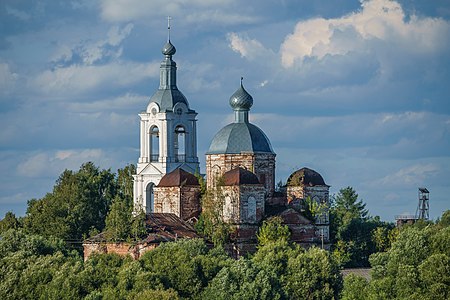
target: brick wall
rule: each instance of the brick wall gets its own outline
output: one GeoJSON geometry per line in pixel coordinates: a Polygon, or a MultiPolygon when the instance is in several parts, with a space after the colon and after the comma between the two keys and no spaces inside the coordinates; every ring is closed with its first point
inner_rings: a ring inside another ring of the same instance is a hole
{"type": "Polygon", "coordinates": [[[206,155],[206,176],[208,189],[212,188],[215,184],[215,180],[226,172],[238,167],[244,168],[256,174],[259,180],[265,187],[266,191],[266,195],[270,195],[274,192],[275,180],[275,154],[265,153],[242,153],[240,154],[212,154],[206,155]]]}
{"type": "Polygon", "coordinates": [[[154,213],[174,213],[183,220],[187,220],[193,217],[198,217],[200,210],[200,201],[199,197],[200,191],[200,186],[185,186],[181,187],[154,187],[154,213]]]}

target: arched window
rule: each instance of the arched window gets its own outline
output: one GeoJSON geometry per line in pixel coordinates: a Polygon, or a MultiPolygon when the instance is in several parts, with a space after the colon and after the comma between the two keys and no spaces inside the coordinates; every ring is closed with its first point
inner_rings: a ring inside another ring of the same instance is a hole
{"type": "Polygon", "coordinates": [[[233,204],[230,195],[226,195],[224,200],[223,215],[225,221],[230,221],[233,217],[233,204]]]}
{"type": "Polygon", "coordinates": [[[175,133],[174,148],[176,162],[185,162],[185,144],[186,132],[184,127],[180,125],[175,128],[175,133]]]}
{"type": "Polygon", "coordinates": [[[251,196],[247,198],[247,220],[251,222],[257,221],[256,220],[256,201],[255,197],[251,196]]]}
{"type": "Polygon", "coordinates": [[[154,187],[154,183],[151,182],[147,184],[146,189],[146,196],[145,209],[146,213],[152,213],[154,210],[154,193],[153,189],[154,187]]]}
{"type": "Polygon", "coordinates": [[[151,162],[155,162],[159,161],[159,130],[157,126],[153,126],[150,130],[150,160],[151,162]]]}

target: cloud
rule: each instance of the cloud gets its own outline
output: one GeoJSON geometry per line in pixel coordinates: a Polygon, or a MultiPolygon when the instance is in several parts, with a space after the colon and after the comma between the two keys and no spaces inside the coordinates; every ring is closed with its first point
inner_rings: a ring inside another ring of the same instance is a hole
{"type": "Polygon", "coordinates": [[[94,42],[82,41],[70,46],[66,44],[60,45],[53,55],[52,63],[58,66],[64,66],[68,64],[78,63],[76,59],[79,59],[81,64],[86,65],[92,65],[98,63],[105,63],[105,59],[115,60],[122,56],[122,49],[121,45],[123,41],[131,32],[134,26],[132,23],[129,23],[122,28],[118,26],[114,26],[110,28],[106,35],[106,38],[94,42]]]}
{"type": "Polygon", "coordinates": [[[241,37],[236,33],[232,32],[227,35],[227,40],[228,38],[230,48],[241,55],[241,57],[244,57],[251,61],[255,59],[264,57],[265,58],[270,57],[273,59],[276,54],[267,49],[258,41],[254,39],[250,39],[247,37],[241,37]]]}
{"type": "Polygon", "coordinates": [[[231,0],[196,0],[192,1],[178,0],[171,1],[157,0],[150,1],[128,0],[102,0],[100,6],[102,19],[112,22],[120,22],[136,20],[147,21],[151,20],[156,16],[168,16],[177,17],[177,20],[191,24],[205,23],[226,25],[247,24],[253,23],[259,20],[259,18],[243,13],[239,12],[238,8],[242,8],[237,1],[231,0]]]}
{"type": "Polygon", "coordinates": [[[386,0],[370,0],[361,2],[362,9],[358,11],[339,18],[329,19],[317,18],[299,22],[296,26],[294,32],[286,37],[280,49],[282,65],[286,68],[294,66],[296,62],[300,64],[310,56],[320,60],[329,55],[345,55],[352,52],[358,52],[377,51],[377,55],[384,56],[385,52],[398,51],[409,53],[428,53],[442,50],[448,47],[448,42],[450,34],[450,26],[448,22],[442,19],[425,17],[422,18],[414,15],[407,19],[402,8],[398,2],[386,0]]]}
{"type": "Polygon", "coordinates": [[[69,94],[73,96],[97,89],[107,87],[113,89],[132,85],[140,82],[144,79],[152,77],[157,77],[159,74],[159,63],[153,63],[149,64],[145,63],[123,62],[118,61],[109,64],[97,66],[87,65],[71,65],[67,67],[56,67],[55,69],[43,71],[30,83],[39,91],[52,96],[69,94]]]}
{"type": "Polygon", "coordinates": [[[372,113],[335,116],[301,116],[297,115],[291,116],[272,113],[268,114],[250,113],[250,120],[256,124],[261,124],[263,129],[275,145],[313,149],[341,149],[347,147],[365,147],[365,157],[379,158],[401,158],[436,157],[446,155],[446,149],[450,148],[450,127],[448,123],[448,116],[426,112],[414,112],[409,111],[398,113],[372,113]]]}
{"type": "Polygon", "coordinates": [[[77,169],[83,163],[89,161],[98,161],[105,155],[102,149],[84,149],[82,150],[65,150],[45,152],[39,152],[27,158],[19,163],[16,170],[19,175],[26,177],[41,177],[56,176],[61,173],[65,169],[77,169]]]}
{"type": "Polygon", "coordinates": [[[430,181],[429,179],[437,176],[441,172],[440,168],[437,164],[431,163],[426,164],[416,164],[400,169],[396,172],[392,174],[387,175],[380,179],[374,181],[372,185],[378,186],[389,187],[402,186],[415,187],[423,185],[425,181],[430,181]]]}
{"type": "Polygon", "coordinates": [[[16,9],[7,5],[6,8],[6,10],[7,14],[15,17],[21,21],[27,21],[31,18],[30,14],[29,14],[24,11],[16,9]]]}
{"type": "Polygon", "coordinates": [[[68,110],[72,112],[86,113],[105,112],[115,112],[127,110],[131,107],[139,106],[140,105],[145,104],[149,97],[130,93],[127,93],[118,97],[86,102],[71,102],[67,104],[68,110]]]}
{"type": "Polygon", "coordinates": [[[10,92],[13,88],[19,76],[18,74],[12,71],[11,70],[9,64],[0,62],[0,88],[1,94],[6,94],[10,92]]]}

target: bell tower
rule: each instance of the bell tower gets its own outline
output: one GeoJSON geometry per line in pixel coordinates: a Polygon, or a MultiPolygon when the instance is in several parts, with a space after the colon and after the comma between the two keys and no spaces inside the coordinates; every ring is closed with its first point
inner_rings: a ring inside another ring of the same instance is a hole
{"type": "Polygon", "coordinates": [[[163,176],[179,167],[190,173],[199,172],[199,164],[197,154],[196,117],[197,113],[189,107],[187,99],[178,89],[176,83],[176,64],[171,57],[176,53],[176,49],[170,40],[170,16],[168,22],[168,38],[162,50],[164,58],[160,66],[160,84],[158,89],[151,98],[145,111],[140,113],[140,154],[137,165],[137,173],[134,177],[134,209],[150,213],[154,211],[154,198],[153,189],[159,182],[163,176]]]}

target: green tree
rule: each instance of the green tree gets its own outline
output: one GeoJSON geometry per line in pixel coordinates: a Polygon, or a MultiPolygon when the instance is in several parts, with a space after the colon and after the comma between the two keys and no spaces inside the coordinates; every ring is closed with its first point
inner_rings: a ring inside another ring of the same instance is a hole
{"type": "Polygon", "coordinates": [[[343,289],[341,295],[341,299],[344,300],[365,300],[368,298],[367,295],[367,288],[368,282],[365,278],[358,276],[354,274],[350,274],[344,278],[344,282],[343,289]]]}
{"type": "Polygon", "coordinates": [[[227,266],[222,269],[203,292],[201,299],[228,299],[279,299],[283,299],[283,291],[275,288],[273,282],[278,280],[273,273],[268,272],[264,269],[261,269],[250,260],[246,259],[240,259],[227,266]]]}
{"type": "Polygon", "coordinates": [[[302,207],[303,207],[302,211],[303,215],[312,221],[315,221],[317,217],[325,213],[328,208],[327,204],[325,203],[318,203],[320,202],[314,200],[310,197],[306,197],[306,198],[302,200],[302,207]]]}
{"type": "Polygon", "coordinates": [[[146,215],[144,211],[138,208],[138,212],[135,212],[135,216],[133,216],[131,221],[130,228],[130,237],[135,241],[137,241],[143,238],[144,238],[147,233],[146,224],[146,215]]]}
{"type": "Polygon", "coordinates": [[[8,211],[5,215],[5,217],[1,220],[0,221],[0,233],[2,233],[10,229],[17,229],[20,227],[20,223],[18,219],[16,218],[15,214],[10,211],[8,211]]]}
{"type": "Polygon", "coordinates": [[[368,216],[368,210],[364,207],[367,205],[358,199],[358,195],[355,190],[351,187],[347,187],[340,190],[338,194],[333,198],[332,197],[331,206],[332,210],[330,212],[333,216],[336,223],[334,224],[335,228],[332,228],[339,230],[340,226],[348,224],[354,219],[366,219],[368,216]]]}
{"type": "MultiPolygon", "coordinates": [[[[80,256],[75,252],[71,251],[62,240],[54,238],[47,239],[41,236],[27,234],[22,230],[16,230],[10,229],[2,234],[0,241],[0,299],[47,299],[50,297],[45,297],[51,290],[50,285],[59,275],[63,270],[67,270],[71,274],[75,274],[81,265],[82,261],[80,256]]],[[[72,289],[67,289],[67,295],[74,294],[72,289]]],[[[68,299],[68,297],[58,297],[58,299],[68,299]]],[[[71,299],[81,298],[77,295],[71,299]]],[[[61,289],[61,285],[57,288],[61,289]]]]}
{"type": "Polygon", "coordinates": [[[106,219],[106,225],[105,229],[107,238],[115,242],[119,241],[123,241],[130,237],[131,233],[132,212],[132,208],[128,202],[124,199],[118,196],[116,196],[113,201],[107,216],[106,219]]]}
{"type": "Polygon", "coordinates": [[[175,242],[164,243],[155,249],[144,254],[141,261],[146,272],[154,274],[164,286],[164,289],[174,289],[180,297],[187,298],[198,297],[202,291],[216,275],[222,267],[230,262],[223,250],[217,249],[213,251],[209,251],[204,241],[200,239],[190,239],[188,240],[179,240],[175,242]]]}
{"type": "Polygon", "coordinates": [[[442,215],[440,219],[438,220],[437,224],[442,227],[446,227],[450,226],[450,210],[446,210],[442,215]]]}
{"type": "Polygon", "coordinates": [[[223,221],[223,208],[225,200],[223,192],[223,178],[221,177],[217,179],[216,187],[205,192],[201,198],[202,206],[202,211],[200,215],[199,220],[195,226],[198,233],[212,241],[215,246],[223,246],[229,239],[232,230],[230,225],[223,221]]]}
{"type": "Polygon", "coordinates": [[[78,240],[87,235],[92,228],[96,228],[100,231],[104,229],[105,225],[105,219],[112,201],[117,191],[117,185],[115,179],[115,175],[108,170],[101,170],[92,163],[86,163],[81,166],[79,171],[75,172],[67,170],[62,173],[57,181],[52,193],[49,193],[40,200],[30,200],[28,204],[27,214],[24,220],[24,226],[30,233],[41,234],[47,236],[54,236],[66,239],[76,239],[78,240]]]}
{"type": "Polygon", "coordinates": [[[450,296],[450,263],[448,246],[450,243],[450,232],[449,227],[443,227],[438,223],[437,225],[429,224],[426,226],[408,226],[403,228],[399,233],[397,238],[386,252],[382,252],[371,255],[370,260],[372,267],[372,278],[367,289],[368,299],[384,299],[388,298],[395,299],[448,299],[450,296]]]}
{"type": "Polygon", "coordinates": [[[390,245],[391,237],[388,230],[392,228],[392,224],[381,222],[379,217],[369,217],[368,211],[365,207],[365,203],[358,199],[358,195],[353,188],[349,187],[340,190],[338,194],[332,198],[330,212],[330,237],[333,245],[332,250],[336,259],[345,266],[350,267],[358,267],[370,265],[368,259],[370,255],[378,250],[384,249],[390,245]],[[387,229],[376,229],[380,227],[387,229]]]}
{"type": "Polygon", "coordinates": [[[318,248],[313,247],[304,252],[296,251],[296,255],[292,255],[289,259],[287,267],[287,271],[284,278],[286,292],[290,299],[337,299],[342,287],[342,277],[340,273],[338,265],[326,251],[318,248]]]}
{"type": "Polygon", "coordinates": [[[272,217],[266,220],[264,220],[262,225],[259,229],[257,235],[258,243],[258,247],[262,247],[270,243],[282,240],[287,242],[290,237],[290,232],[287,226],[282,224],[283,221],[282,218],[277,216],[278,217],[272,217]]]}

